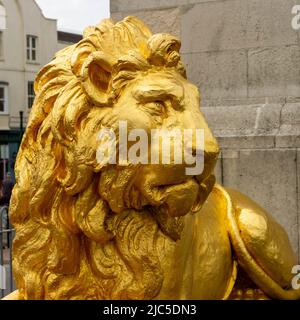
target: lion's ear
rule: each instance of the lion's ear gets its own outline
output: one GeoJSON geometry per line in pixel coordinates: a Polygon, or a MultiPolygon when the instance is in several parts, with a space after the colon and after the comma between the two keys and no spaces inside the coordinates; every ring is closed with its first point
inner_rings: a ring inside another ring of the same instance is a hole
{"type": "Polygon", "coordinates": [[[86,59],[83,63],[79,77],[82,84],[83,88],[87,95],[94,104],[98,106],[107,106],[109,103],[109,84],[111,79],[111,75],[112,69],[114,62],[112,58],[106,54],[102,52],[92,52],[86,59]]]}

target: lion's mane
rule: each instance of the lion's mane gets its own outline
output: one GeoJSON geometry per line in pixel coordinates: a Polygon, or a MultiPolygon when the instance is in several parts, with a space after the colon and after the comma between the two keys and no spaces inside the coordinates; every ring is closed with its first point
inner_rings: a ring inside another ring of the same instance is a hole
{"type": "Polygon", "coordinates": [[[87,28],[82,41],[57,53],[54,59],[40,71],[35,82],[36,97],[16,162],[16,181],[10,205],[10,218],[17,231],[13,246],[13,266],[15,279],[22,299],[126,299],[130,298],[149,299],[155,297],[161,288],[163,277],[155,241],[160,231],[157,223],[149,212],[142,213],[130,209],[143,210],[136,191],[128,188],[136,170],[130,167],[120,170],[116,166],[103,168],[96,162],[96,134],[109,114],[114,101],[128,82],[134,78],[137,71],[166,66],[177,69],[184,77],[185,71],[180,61],[178,40],[170,36],[152,35],[142,21],[129,17],[116,24],[107,19],[97,26],[87,28]],[[103,62],[103,55],[112,61],[112,70],[103,63],[90,65],[94,57],[103,62]]]}

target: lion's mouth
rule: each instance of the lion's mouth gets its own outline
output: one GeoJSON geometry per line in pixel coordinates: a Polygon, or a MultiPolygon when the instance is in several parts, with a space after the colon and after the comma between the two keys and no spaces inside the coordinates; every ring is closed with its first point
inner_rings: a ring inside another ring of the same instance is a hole
{"type": "Polygon", "coordinates": [[[141,168],[137,175],[137,179],[134,184],[143,199],[143,203],[157,208],[163,206],[165,211],[167,211],[170,217],[178,217],[183,216],[191,212],[194,213],[199,211],[212,189],[215,182],[214,176],[212,173],[211,166],[207,166],[201,175],[195,176],[188,176],[184,174],[184,166],[176,166],[170,167],[164,166],[153,167],[149,166],[141,168]]]}
{"type": "Polygon", "coordinates": [[[175,217],[184,216],[192,210],[193,206],[196,202],[199,189],[199,185],[195,178],[190,178],[183,182],[171,185],[164,185],[158,186],[153,188],[149,198],[152,205],[157,206],[164,205],[169,216],[175,217]]]}
{"type": "Polygon", "coordinates": [[[201,208],[212,188],[214,183],[214,177],[210,176],[205,180],[198,181],[198,177],[191,177],[182,181],[169,185],[155,185],[157,186],[145,185],[140,191],[146,205],[150,205],[156,208],[163,206],[165,211],[167,212],[170,217],[178,217],[183,216],[191,212],[192,213],[198,212],[201,208]]]}
{"type": "Polygon", "coordinates": [[[175,241],[179,240],[184,226],[184,216],[190,213],[195,213],[199,212],[212,189],[215,182],[215,175],[211,175],[204,180],[198,181],[200,177],[193,177],[182,183],[180,183],[170,186],[160,186],[152,189],[154,197],[158,197],[156,200],[160,199],[163,203],[150,206],[150,211],[160,227],[163,233],[175,241]]]}

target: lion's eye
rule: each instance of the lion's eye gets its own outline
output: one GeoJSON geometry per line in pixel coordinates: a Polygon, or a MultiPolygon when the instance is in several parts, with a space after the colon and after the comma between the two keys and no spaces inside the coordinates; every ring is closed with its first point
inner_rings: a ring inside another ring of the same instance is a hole
{"type": "Polygon", "coordinates": [[[164,112],[164,102],[160,101],[153,101],[155,102],[150,102],[144,105],[145,109],[153,115],[162,115],[164,112]]]}

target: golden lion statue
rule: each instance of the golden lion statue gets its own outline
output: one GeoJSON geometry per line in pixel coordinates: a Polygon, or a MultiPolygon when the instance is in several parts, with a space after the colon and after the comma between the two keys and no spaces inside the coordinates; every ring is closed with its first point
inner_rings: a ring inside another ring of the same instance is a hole
{"type": "Polygon", "coordinates": [[[95,27],[86,28],[82,41],[57,53],[54,59],[39,72],[35,84],[36,98],[16,162],[16,181],[10,205],[10,218],[16,230],[13,246],[13,269],[18,291],[8,298],[17,299],[278,299],[300,299],[300,290],[292,287],[293,274],[291,269],[298,263],[286,234],[270,215],[248,198],[237,191],[225,189],[216,184],[213,172],[220,150],[199,108],[199,93],[197,88],[186,79],[185,69],[180,57],[180,41],[169,34],[152,34],[142,22],[131,16],[118,23],[106,20],[95,27]],[[116,129],[120,120],[127,121],[129,129],[141,128],[147,131],[154,128],[204,129],[204,170],[200,175],[186,176],[183,165],[174,164],[100,164],[95,156],[99,145],[98,132],[103,127],[116,129]]]}

